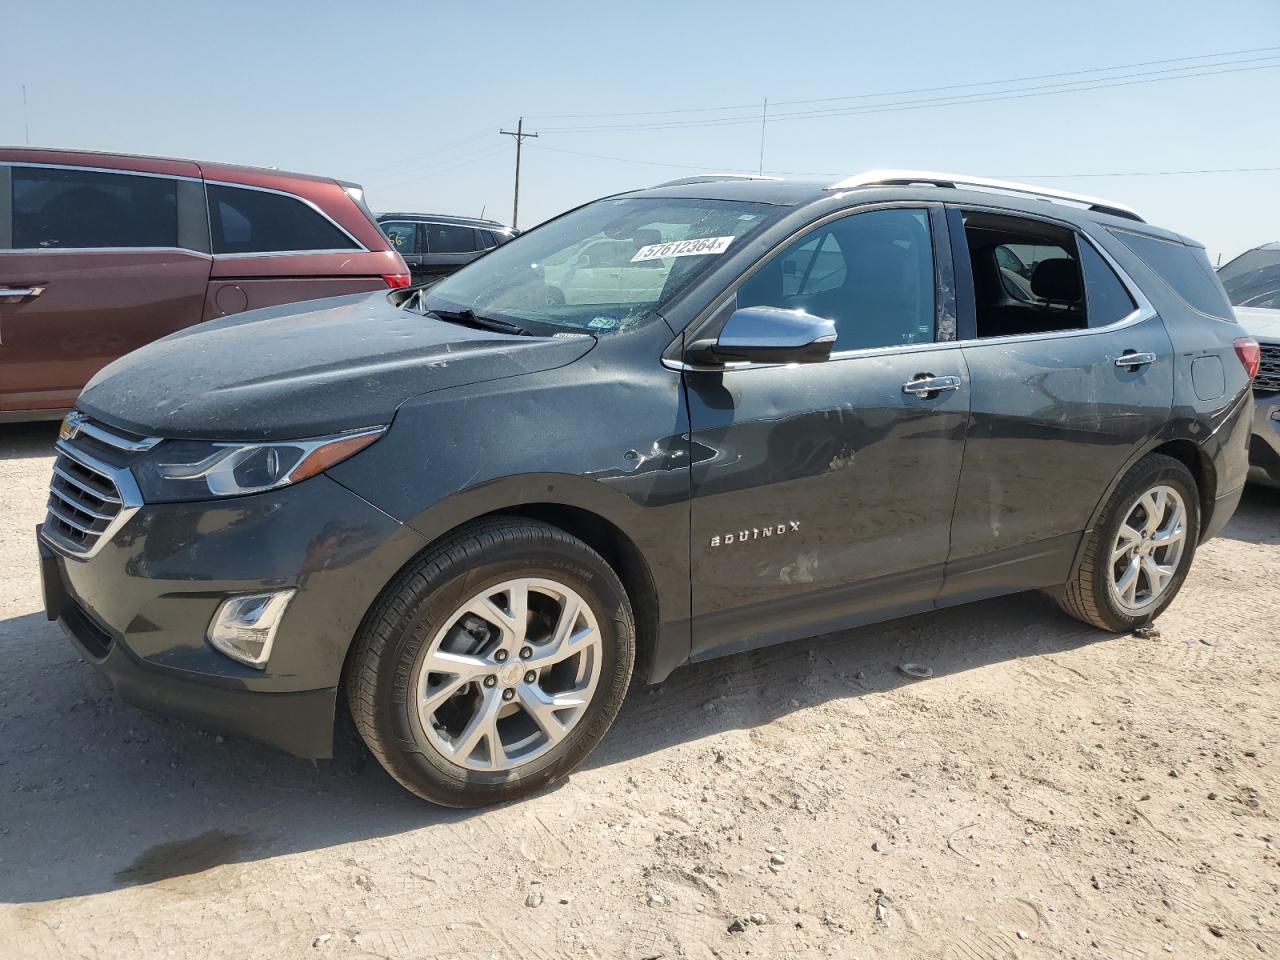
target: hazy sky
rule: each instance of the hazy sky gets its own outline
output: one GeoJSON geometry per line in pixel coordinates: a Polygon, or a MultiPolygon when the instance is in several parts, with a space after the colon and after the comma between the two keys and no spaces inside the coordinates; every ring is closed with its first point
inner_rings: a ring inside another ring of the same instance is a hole
{"type": "Polygon", "coordinates": [[[275,166],[363,182],[373,207],[486,215],[510,222],[514,145],[497,132],[525,114],[527,127],[542,134],[525,149],[521,223],[526,226],[596,196],[705,170],[755,170],[759,162],[761,101],[770,99],[764,170],[839,175],[887,165],[1016,178],[1068,174],[1036,182],[1127,201],[1148,219],[1201,239],[1216,259],[1280,236],[1280,0],[1108,0],[953,2],[555,2],[357,3],[224,0],[220,3],[6,0],[0,61],[0,143],[24,143],[23,83],[31,144],[159,154],[275,166]],[[1082,175],[1262,167],[1270,171],[1160,176],[1082,175]]]}

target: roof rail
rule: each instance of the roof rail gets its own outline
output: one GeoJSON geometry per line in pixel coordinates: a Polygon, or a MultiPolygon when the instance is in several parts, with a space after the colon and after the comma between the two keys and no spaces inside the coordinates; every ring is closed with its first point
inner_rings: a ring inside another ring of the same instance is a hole
{"type": "Polygon", "coordinates": [[[829,186],[827,190],[842,190],[876,186],[923,184],[949,188],[975,187],[982,189],[1026,195],[1048,200],[1080,204],[1092,211],[1141,222],[1146,222],[1136,211],[1125,205],[1091,196],[1015,182],[958,174],[910,170],[872,170],[852,176],[829,186]]]}
{"type": "Polygon", "coordinates": [[[675,186],[690,185],[727,181],[750,181],[759,180],[776,181],[781,178],[771,176],[735,173],[711,173],[680,178],[660,183],[650,189],[675,186]]]}

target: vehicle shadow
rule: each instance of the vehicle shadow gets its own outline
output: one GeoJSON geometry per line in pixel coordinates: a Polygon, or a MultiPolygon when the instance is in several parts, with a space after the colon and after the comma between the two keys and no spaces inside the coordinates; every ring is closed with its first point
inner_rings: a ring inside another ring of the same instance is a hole
{"type": "Polygon", "coordinates": [[[0,461],[27,459],[52,456],[54,443],[58,436],[59,423],[54,421],[0,424],[0,461]]]}
{"type": "MultiPolygon", "coordinates": [[[[0,763],[4,784],[0,902],[19,903],[60,899],[194,875],[223,864],[247,862],[423,829],[449,830],[473,816],[490,816],[497,831],[519,814],[519,801],[490,812],[448,810],[419,801],[401,788],[370,758],[347,721],[340,729],[335,761],[316,765],[253,743],[219,736],[178,720],[146,714],[128,707],[40,613],[0,621],[0,647],[8,666],[0,685],[5,711],[0,720],[0,763]]],[[[728,730],[750,728],[831,700],[859,697],[914,683],[894,668],[904,658],[929,665],[936,679],[999,661],[1065,650],[1111,638],[1063,616],[1043,596],[1025,594],[683,667],[658,688],[632,690],[614,727],[586,766],[592,771],[728,730]]]]}
{"type": "Polygon", "coordinates": [[[1231,521],[1220,535],[1225,538],[1258,545],[1269,545],[1280,544],[1280,489],[1250,483],[1246,487],[1239,506],[1231,521]]]}

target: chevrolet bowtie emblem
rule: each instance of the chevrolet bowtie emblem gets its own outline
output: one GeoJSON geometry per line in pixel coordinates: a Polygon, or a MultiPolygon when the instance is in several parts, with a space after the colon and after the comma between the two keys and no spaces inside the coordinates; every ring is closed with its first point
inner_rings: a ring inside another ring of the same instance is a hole
{"type": "Polygon", "coordinates": [[[70,441],[76,437],[86,419],[83,414],[73,411],[65,416],[61,424],[59,431],[59,439],[70,441]]]}

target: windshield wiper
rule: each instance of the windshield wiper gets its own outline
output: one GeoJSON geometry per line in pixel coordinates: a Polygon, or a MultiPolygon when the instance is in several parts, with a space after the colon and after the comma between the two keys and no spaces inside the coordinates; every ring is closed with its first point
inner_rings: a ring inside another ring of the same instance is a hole
{"type": "Polygon", "coordinates": [[[438,309],[430,309],[427,314],[448,322],[452,322],[479,329],[488,330],[522,336],[533,336],[530,331],[516,324],[501,320],[477,315],[472,309],[465,309],[454,311],[438,309]]]}

